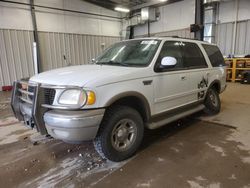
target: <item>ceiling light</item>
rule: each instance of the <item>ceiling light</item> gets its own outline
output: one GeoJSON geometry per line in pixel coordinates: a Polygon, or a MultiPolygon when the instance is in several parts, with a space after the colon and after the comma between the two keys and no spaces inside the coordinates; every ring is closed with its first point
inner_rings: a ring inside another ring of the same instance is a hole
{"type": "Polygon", "coordinates": [[[130,10],[126,8],[119,7],[115,7],[115,10],[121,12],[126,12],[126,13],[130,12],[130,10]]]}
{"type": "Polygon", "coordinates": [[[160,2],[165,2],[169,0],[167,0],[160,0],[160,2]]]}

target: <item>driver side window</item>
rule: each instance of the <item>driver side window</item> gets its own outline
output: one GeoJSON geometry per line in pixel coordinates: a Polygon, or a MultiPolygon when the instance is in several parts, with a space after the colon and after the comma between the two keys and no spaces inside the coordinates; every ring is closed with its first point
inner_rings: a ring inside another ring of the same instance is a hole
{"type": "Polygon", "coordinates": [[[160,53],[156,63],[156,72],[172,71],[185,69],[184,62],[183,64],[183,59],[181,49],[182,42],[178,41],[166,41],[163,46],[160,53]],[[173,67],[166,68],[162,69],[161,66],[161,62],[164,57],[168,57],[166,56],[175,58],[177,62],[175,66],[173,67]]]}

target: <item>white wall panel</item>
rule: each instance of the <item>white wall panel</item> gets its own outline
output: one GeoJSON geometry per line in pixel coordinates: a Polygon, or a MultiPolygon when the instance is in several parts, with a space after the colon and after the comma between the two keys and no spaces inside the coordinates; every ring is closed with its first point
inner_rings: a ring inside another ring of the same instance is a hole
{"type": "MultiPolygon", "coordinates": [[[[232,54],[233,36],[233,31],[234,23],[225,23],[221,24],[218,24],[216,27],[216,42],[220,48],[223,54],[227,56],[227,55],[232,54]]],[[[238,55],[250,54],[250,20],[246,20],[248,21],[242,21],[237,23],[237,32],[236,39],[235,54],[238,55]]]]}
{"type": "Polygon", "coordinates": [[[238,23],[237,28],[236,43],[235,54],[243,55],[246,54],[250,54],[250,44],[249,46],[250,40],[250,20],[246,21],[243,21],[238,23]]]}
{"type": "MultiPolygon", "coordinates": [[[[85,35],[64,33],[48,32],[39,32],[39,38],[41,54],[42,70],[43,71],[49,70],[66,66],[73,65],[80,65],[89,63],[91,59],[96,57],[104,50],[101,46],[102,43],[105,43],[106,48],[116,42],[120,40],[120,37],[116,37],[93,35],[85,35]],[[66,61],[64,58],[65,55],[66,61]]],[[[25,77],[31,77],[34,73],[33,58],[32,54],[33,32],[29,31],[17,30],[12,30],[0,29],[0,87],[3,85],[11,85],[13,81],[25,77]]]]}
{"type": "Polygon", "coordinates": [[[230,22],[234,21],[235,17],[235,0],[230,1],[222,2],[219,5],[219,13],[218,18],[220,23],[230,22]]]}
{"type": "Polygon", "coordinates": [[[186,28],[186,29],[177,30],[164,32],[154,34],[154,36],[161,36],[163,37],[166,36],[164,37],[169,36],[176,36],[186,38],[194,38],[194,34],[190,32],[190,28],[186,28]]]}
{"type": "Polygon", "coordinates": [[[0,2],[0,28],[5,29],[11,29],[28,30],[32,30],[33,28],[32,24],[31,15],[29,8],[27,6],[19,5],[15,5],[2,2],[0,2]]]}
{"type": "MultiPolygon", "coordinates": [[[[235,0],[229,0],[225,1],[222,1],[219,6],[219,17],[218,15],[219,21],[220,23],[233,22],[235,19],[235,0]]],[[[250,1],[248,0],[239,0],[239,6],[238,19],[239,21],[246,20],[250,19],[250,1]]]]}
{"type": "Polygon", "coordinates": [[[244,36],[246,36],[245,41],[245,54],[250,54],[250,20],[247,21],[246,31],[246,35],[244,36]]]}
{"type": "Polygon", "coordinates": [[[0,65],[1,67],[0,72],[3,85],[11,85],[14,80],[25,77],[28,77],[34,74],[33,67],[32,55],[32,51],[33,33],[29,31],[5,30],[0,30],[0,65]]]}
{"type": "MultiPolygon", "coordinates": [[[[101,44],[104,42],[106,47],[120,40],[121,21],[120,19],[69,12],[36,7],[36,15],[39,34],[39,39],[41,50],[42,70],[47,70],[70,65],[86,64],[93,58],[102,51],[101,44]]],[[[3,2],[0,2],[0,89],[2,85],[9,85],[15,80],[24,77],[32,76],[34,72],[32,56],[33,30],[30,8],[28,5],[20,5],[3,2]]],[[[112,16],[120,18],[121,14],[117,12],[93,5],[82,0],[44,0],[40,1],[36,0],[34,4],[45,6],[72,10],[97,14],[112,16]]],[[[13,0],[18,2],[29,3],[29,0],[13,0]]]]}
{"type": "Polygon", "coordinates": [[[101,46],[102,43],[105,43],[105,48],[116,42],[121,39],[118,37],[101,36],[95,35],[83,35],[77,34],[57,33],[39,32],[39,38],[41,46],[42,66],[42,70],[44,71],[61,67],[72,65],[80,65],[89,63],[92,59],[97,57],[103,50],[101,46]],[[66,59],[63,58],[66,57],[66,59]]]}
{"type": "MultiPolygon", "coordinates": [[[[98,35],[113,36],[118,36],[121,29],[121,20],[119,19],[121,15],[120,13],[97,6],[86,2],[82,0],[44,0],[40,1],[35,1],[35,4],[45,6],[66,9],[90,13],[112,16],[118,18],[110,18],[102,16],[88,15],[87,14],[75,13],[65,11],[53,10],[45,8],[35,7],[36,12],[37,24],[39,31],[51,32],[70,33],[83,34],[98,35]]],[[[30,7],[26,5],[18,5],[4,2],[0,2],[0,28],[4,29],[33,30],[32,22],[31,18],[30,7]]],[[[22,1],[26,3],[30,3],[26,0],[22,1]]]]}
{"type": "MultiPolygon", "coordinates": [[[[190,32],[190,28],[186,28],[184,29],[176,30],[163,32],[155,33],[151,33],[150,37],[151,36],[152,37],[156,36],[157,37],[167,37],[176,36],[186,38],[192,38],[190,39],[194,38],[194,34],[190,32]]],[[[136,36],[136,38],[145,37],[147,37],[147,34],[143,35],[136,36]]]]}
{"type": "Polygon", "coordinates": [[[227,55],[231,54],[232,49],[233,33],[233,25],[232,23],[228,23],[226,24],[220,24],[216,26],[216,35],[215,40],[217,44],[220,48],[221,52],[225,55],[227,55]]]}
{"type": "Polygon", "coordinates": [[[40,11],[36,13],[37,17],[37,21],[38,29],[39,31],[54,32],[70,33],[83,34],[101,35],[112,36],[119,36],[119,33],[121,29],[121,21],[118,19],[106,18],[104,17],[100,18],[96,16],[86,15],[74,13],[65,13],[64,15],[45,12],[40,11]]]}
{"type": "MultiPolygon", "coordinates": [[[[195,22],[195,0],[186,0],[159,7],[160,13],[160,20],[155,22],[150,23],[150,33],[157,33],[171,31],[176,30],[180,30],[184,29],[188,27],[195,22]]],[[[136,26],[134,32],[135,36],[138,36],[147,34],[147,24],[143,24],[145,25],[140,25],[136,26]]]]}
{"type": "Polygon", "coordinates": [[[247,31],[246,33],[247,22],[240,22],[239,24],[238,22],[237,29],[236,41],[235,54],[239,54],[241,53],[243,54],[245,50],[246,41],[246,37],[247,31]]]}

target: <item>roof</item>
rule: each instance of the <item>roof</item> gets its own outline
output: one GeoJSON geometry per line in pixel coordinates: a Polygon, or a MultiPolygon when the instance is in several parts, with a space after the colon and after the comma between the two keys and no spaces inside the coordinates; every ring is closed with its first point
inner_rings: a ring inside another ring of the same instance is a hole
{"type": "Polygon", "coordinates": [[[204,44],[211,45],[216,45],[216,44],[205,42],[207,41],[201,41],[196,39],[184,38],[176,36],[168,36],[164,37],[149,37],[137,38],[126,40],[123,41],[136,40],[146,40],[144,39],[151,40],[177,40],[181,41],[192,42],[204,44]]]}

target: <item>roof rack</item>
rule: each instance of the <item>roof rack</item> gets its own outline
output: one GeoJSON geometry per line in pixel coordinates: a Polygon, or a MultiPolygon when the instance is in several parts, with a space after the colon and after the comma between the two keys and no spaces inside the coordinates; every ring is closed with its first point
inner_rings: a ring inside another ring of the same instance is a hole
{"type": "Polygon", "coordinates": [[[169,37],[175,38],[186,39],[191,40],[195,40],[200,41],[197,39],[193,38],[189,38],[176,36],[171,36],[169,37]]]}

